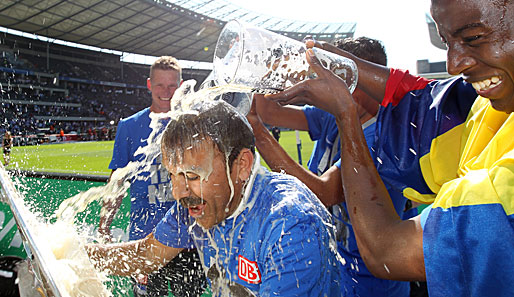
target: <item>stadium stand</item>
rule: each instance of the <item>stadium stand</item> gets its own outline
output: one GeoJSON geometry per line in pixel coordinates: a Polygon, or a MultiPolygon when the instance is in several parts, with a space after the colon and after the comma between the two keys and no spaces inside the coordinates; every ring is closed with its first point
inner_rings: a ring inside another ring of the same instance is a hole
{"type": "MultiPolygon", "coordinates": [[[[108,140],[113,139],[118,121],[149,105],[151,98],[146,87],[146,80],[150,66],[131,63],[120,63],[120,56],[60,45],[53,45],[49,50],[49,59],[43,57],[47,56],[47,49],[44,42],[4,33],[0,37],[0,102],[4,120],[0,127],[0,134],[9,129],[14,136],[14,145],[26,145],[62,140],[57,136],[62,128],[66,136],[63,140],[108,140]]],[[[208,75],[208,71],[184,69],[184,79],[195,79],[200,82],[208,75]]]]}

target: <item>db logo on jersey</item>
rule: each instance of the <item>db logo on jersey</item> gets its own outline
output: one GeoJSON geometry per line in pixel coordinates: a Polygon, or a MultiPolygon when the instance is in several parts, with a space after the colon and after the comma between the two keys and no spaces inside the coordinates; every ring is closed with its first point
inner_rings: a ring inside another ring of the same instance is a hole
{"type": "Polygon", "coordinates": [[[238,263],[238,276],[243,280],[249,283],[253,284],[257,284],[261,282],[261,275],[256,262],[252,261],[251,261],[240,255],[239,254],[238,263]]]}

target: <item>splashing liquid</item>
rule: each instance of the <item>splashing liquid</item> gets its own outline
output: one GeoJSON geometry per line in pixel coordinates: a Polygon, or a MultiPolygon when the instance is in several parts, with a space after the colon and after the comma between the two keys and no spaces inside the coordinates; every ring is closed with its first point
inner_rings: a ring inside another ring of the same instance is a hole
{"type": "MultiPolygon", "coordinates": [[[[218,100],[223,97],[221,95],[228,92],[249,93],[251,89],[239,86],[233,86],[229,85],[204,89],[194,93],[195,81],[185,81],[176,91],[170,103],[171,110],[167,113],[150,113],[151,122],[150,126],[152,131],[147,140],[148,146],[138,148],[136,155],[142,154],[144,157],[141,161],[131,162],[125,167],[114,171],[109,181],[106,185],[89,189],[63,201],[53,216],[58,219],[56,225],[72,226],[74,219],[78,213],[85,211],[91,202],[96,201],[112,202],[120,196],[124,195],[130,186],[129,180],[149,178],[140,176],[139,173],[148,171],[155,158],[159,156],[162,133],[169,119],[177,119],[180,115],[195,113],[195,108],[207,101],[218,100]]],[[[70,251],[79,249],[83,252],[83,248],[68,244],[61,244],[56,252],[56,256],[65,255],[70,255],[67,261],[68,267],[79,267],[77,263],[81,263],[83,256],[77,257],[70,251]]],[[[226,172],[231,194],[226,209],[234,197],[234,186],[230,178],[228,164],[228,153],[225,157],[227,166],[226,172]]],[[[202,182],[208,179],[212,171],[212,166],[201,172],[194,172],[200,176],[202,182]]],[[[83,292],[82,296],[103,296],[99,294],[83,292]]],[[[88,286],[78,285],[71,290],[81,290],[88,286]]],[[[82,277],[84,282],[93,282],[92,277],[82,277]]],[[[192,168],[181,168],[183,172],[191,172],[192,168]]],[[[252,102],[246,102],[244,108],[248,109],[252,102]]],[[[76,238],[74,233],[66,232],[62,234],[73,234],[71,238],[76,238]]],[[[65,239],[65,243],[70,243],[70,239],[65,239]]],[[[201,197],[203,201],[203,192],[201,188],[201,197]]],[[[231,242],[236,234],[232,234],[231,242]]],[[[213,240],[210,244],[217,245],[213,240]]],[[[182,150],[178,155],[184,155],[182,150]]],[[[183,150],[192,149],[191,146],[183,150]]],[[[193,135],[190,137],[198,137],[193,135]]],[[[212,163],[212,156],[210,162],[212,163]]]]}

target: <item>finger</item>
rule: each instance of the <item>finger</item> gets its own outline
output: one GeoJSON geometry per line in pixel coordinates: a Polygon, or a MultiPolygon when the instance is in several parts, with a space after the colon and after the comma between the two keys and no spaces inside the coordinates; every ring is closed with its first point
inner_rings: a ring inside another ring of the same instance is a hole
{"type": "Polygon", "coordinates": [[[327,72],[331,73],[331,71],[324,67],[316,56],[313,50],[309,49],[306,54],[307,58],[307,61],[309,64],[319,77],[326,77],[327,73],[327,72]]]}
{"type": "Polygon", "coordinates": [[[277,102],[282,105],[285,105],[291,100],[295,97],[299,96],[303,96],[304,91],[310,89],[306,86],[311,83],[313,83],[309,80],[305,80],[281,92],[274,94],[269,94],[264,96],[265,99],[269,99],[269,100],[277,102]]]}
{"type": "Polygon", "coordinates": [[[314,47],[316,43],[313,39],[309,39],[304,41],[305,42],[305,46],[309,49],[314,47]]]}
{"type": "Polygon", "coordinates": [[[285,103],[284,105],[290,104],[293,105],[302,105],[306,104],[313,105],[314,100],[309,97],[302,95],[298,95],[300,96],[296,96],[290,100],[286,102],[283,103],[285,103]]]}
{"type": "Polygon", "coordinates": [[[323,43],[323,47],[322,48],[327,51],[331,52],[338,55],[345,56],[344,54],[347,53],[347,52],[343,50],[332,44],[328,43],[323,43]]]}
{"type": "Polygon", "coordinates": [[[306,43],[306,42],[310,40],[314,40],[315,39],[311,36],[313,35],[306,35],[302,40],[302,42],[306,43]]]}

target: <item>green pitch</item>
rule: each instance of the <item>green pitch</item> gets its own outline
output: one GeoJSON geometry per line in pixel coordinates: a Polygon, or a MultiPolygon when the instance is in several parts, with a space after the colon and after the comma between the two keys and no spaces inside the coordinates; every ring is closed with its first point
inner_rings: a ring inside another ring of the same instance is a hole
{"type": "Polygon", "coordinates": [[[112,156],[113,141],[104,141],[102,142],[87,142],[63,143],[46,145],[14,147],[11,154],[11,163],[8,168],[17,168],[25,170],[29,170],[49,172],[71,173],[101,175],[109,175],[110,171],[108,165],[112,156]]]}
{"type": "MultiPolygon", "coordinates": [[[[98,142],[88,142],[62,143],[46,145],[14,147],[11,154],[11,163],[7,168],[18,168],[24,170],[29,170],[51,172],[71,173],[101,175],[109,175],[110,171],[108,165],[112,157],[113,141],[100,141],[98,142]]],[[[282,131],[279,142],[293,159],[298,161],[298,157],[295,132],[293,131],[282,131]]],[[[307,132],[300,132],[300,136],[302,147],[302,162],[305,168],[312,150],[313,144],[307,132]]],[[[265,165],[264,160],[261,164],[265,165]]]]}
{"type": "MultiPolygon", "coordinates": [[[[292,158],[298,162],[298,156],[296,140],[295,131],[282,131],[279,141],[280,144],[292,158]]],[[[300,134],[301,145],[302,165],[307,169],[307,163],[310,157],[314,144],[310,139],[308,132],[302,131],[298,134],[300,134]]],[[[262,161],[262,164],[267,167],[264,161],[262,161]]]]}

